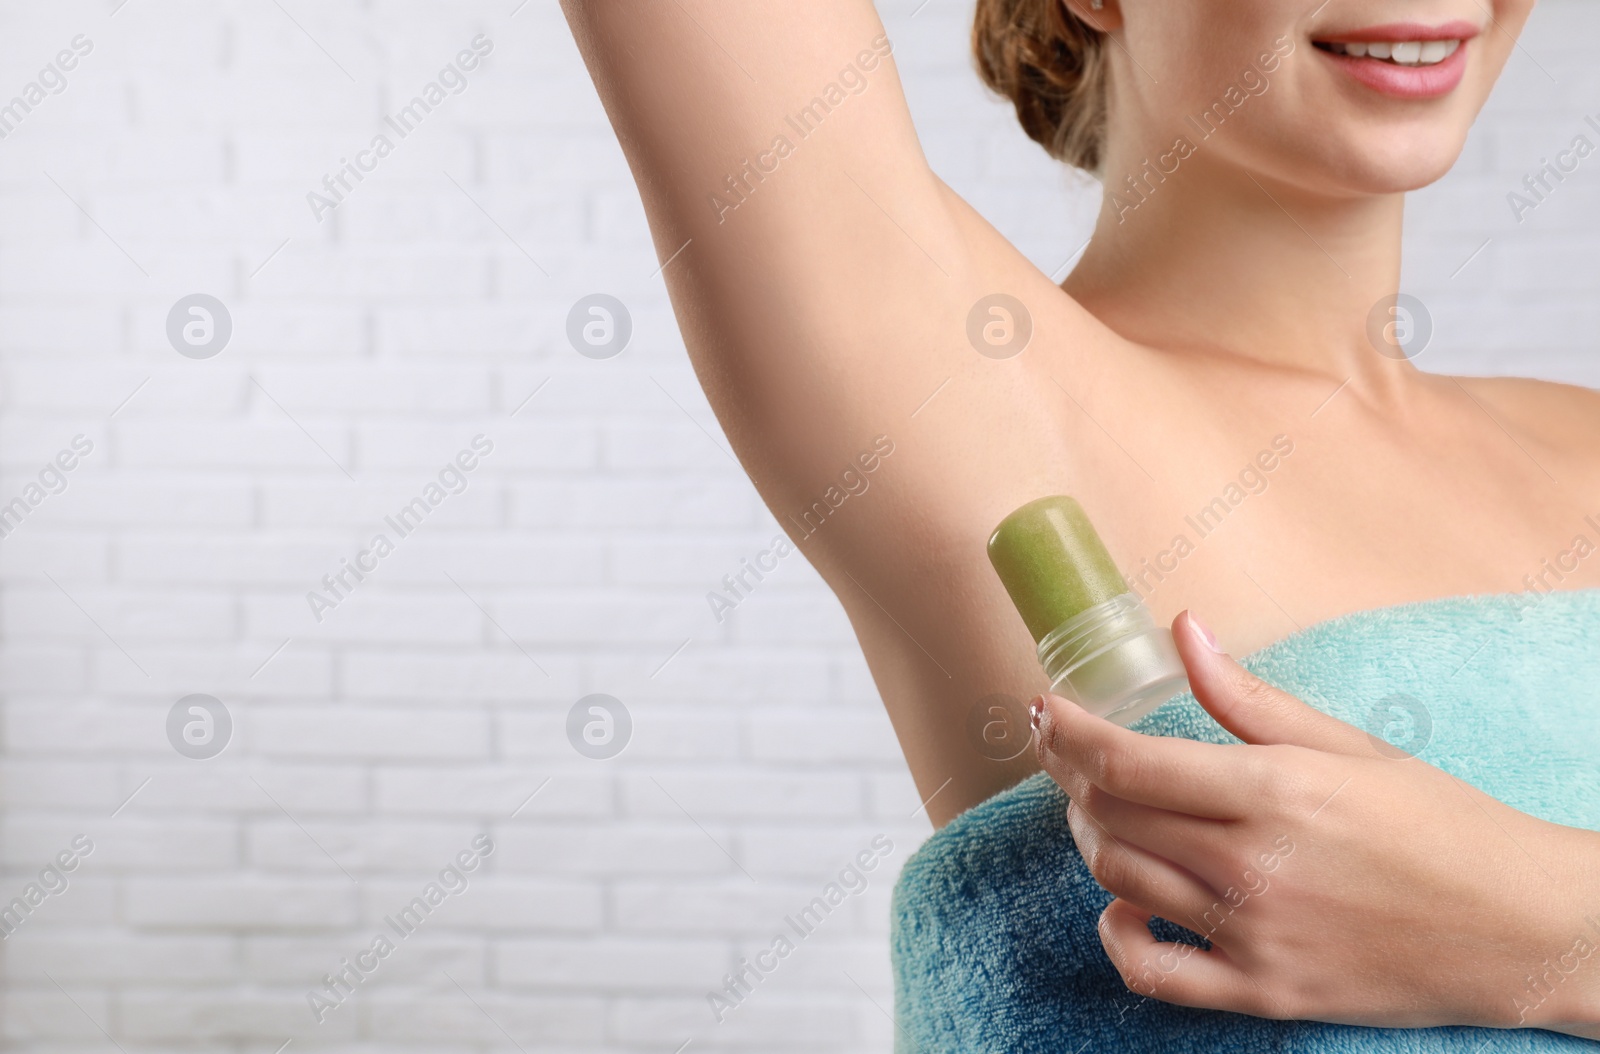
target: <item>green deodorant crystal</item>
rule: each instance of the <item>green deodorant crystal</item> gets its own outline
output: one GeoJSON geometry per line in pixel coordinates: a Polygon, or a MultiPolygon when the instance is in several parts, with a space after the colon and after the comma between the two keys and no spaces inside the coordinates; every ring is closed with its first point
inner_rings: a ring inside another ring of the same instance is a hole
{"type": "Polygon", "coordinates": [[[1065,495],[1040,498],[1017,509],[1000,523],[988,541],[988,557],[1036,642],[1060,625],[1092,607],[1128,591],[1127,584],[1079,503],[1065,495]]]}
{"type": "Polygon", "coordinates": [[[1060,494],[1038,499],[1014,511],[999,524],[988,541],[988,557],[1037,645],[1039,660],[1056,694],[1069,698],[1090,712],[1127,726],[1188,688],[1186,673],[1168,628],[1157,625],[1142,599],[1128,586],[1078,501],[1060,494]]]}

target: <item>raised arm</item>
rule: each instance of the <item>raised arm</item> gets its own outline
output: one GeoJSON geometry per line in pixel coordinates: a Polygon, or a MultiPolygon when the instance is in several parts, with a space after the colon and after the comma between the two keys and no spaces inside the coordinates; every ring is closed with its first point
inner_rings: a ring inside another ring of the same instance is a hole
{"type": "MultiPolygon", "coordinates": [[[[892,43],[869,0],[562,0],[567,16],[638,183],[661,260],[675,257],[665,274],[694,364],[739,454],[770,499],[778,476],[804,475],[820,412],[840,433],[841,451],[884,429],[886,410],[907,416],[950,369],[974,357],[964,338],[967,310],[1010,270],[1016,284],[1038,283],[1064,301],[1033,267],[964,205],[929,168],[917,140],[896,71],[892,43]]],[[[837,450],[825,450],[814,467],[825,474],[836,469],[837,450]]]]}
{"type": "Polygon", "coordinates": [[[1041,679],[1025,635],[983,559],[986,530],[1012,507],[1057,485],[1070,460],[1049,420],[1069,404],[1049,376],[1096,338],[1097,324],[932,173],[918,143],[897,75],[892,42],[869,0],[563,0],[564,9],[639,186],[687,349],[720,421],[768,506],[838,593],[852,618],[924,796],[953,779],[932,815],[980,800],[1034,766],[1030,752],[1001,767],[972,747],[965,726],[975,701],[1001,692],[1026,700],[1041,679]],[[1028,357],[985,357],[972,344],[967,321],[978,299],[998,292],[1027,302],[1034,340],[1028,357]],[[1001,428],[973,423],[986,406],[1009,406],[1001,428]],[[873,492],[830,514],[858,486],[873,492]],[[947,381],[950,391],[912,418],[947,381]],[[1050,478],[1026,466],[1051,465],[1050,478]]]}

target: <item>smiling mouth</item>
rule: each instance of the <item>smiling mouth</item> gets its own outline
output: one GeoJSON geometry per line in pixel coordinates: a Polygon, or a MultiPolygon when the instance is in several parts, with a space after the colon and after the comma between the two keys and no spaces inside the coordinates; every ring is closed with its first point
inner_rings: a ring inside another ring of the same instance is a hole
{"type": "Polygon", "coordinates": [[[1481,32],[1481,28],[1463,19],[1439,25],[1405,22],[1339,30],[1311,40],[1313,47],[1347,75],[1369,89],[1392,98],[1408,100],[1436,99],[1451,94],[1463,81],[1467,67],[1469,50],[1465,45],[1481,32]]]}
{"type": "Polygon", "coordinates": [[[1433,66],[1443,62],[1456,52],[1463,43],[1461,39],[1381,42],[1314,42],[1314,46],[1321,50],[1354,58],[1365,58],[1403,67],[1422,67],[1433,66]]]}

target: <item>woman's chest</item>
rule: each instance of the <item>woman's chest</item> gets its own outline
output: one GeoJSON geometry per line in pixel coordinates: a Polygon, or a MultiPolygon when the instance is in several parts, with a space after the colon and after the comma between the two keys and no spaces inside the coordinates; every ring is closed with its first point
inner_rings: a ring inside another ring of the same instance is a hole
{"type": "Polygon", "coordinates": [[[1231,649],[1250,651],[1297,629],[1341,614],[1444,596],[1568,590],[1600,585],[1600,487],[1588,485],[1570,463],[1563,474],[1575,485],[1561,485],[1508,440],[1503,451],[1476,446],[1406,449],[1387,436],[1349,429],[1276,434],[1251,446],[1242,437],[1235,448],[1213,460],[1214,468],[1195,466],[1176,484],[1150,496],[1141,508],[1108,509],[1108,529],[1118,540],[1120,565],[1130,585],[1165,619],[1190,606],[1204,612],[1231,649]]]}
{"type": "Polygon", "coordinates": [[[986,414],[951,421],[946,465],[965,457],[970,485],[947,490],[937,502],[962,504],[977,495],[977,507],[950,508],[949,516],[965,522],[973,554],[998,518],[1025,501],[1050,493],[1070,493],[1087,509],[1128,582],[1163,620],[1191,607],[1208,619],[1229,649],[1246,652],[1308,625],[1346,613],[1445,596],[1600,587],[1600,447],[1585,436],[1517,435],[1464,394],[1458,399],[1420,399],[1402,422],[1358,404],[1316,403],[1310,390],[1213,386],[1202,396],[1196,383],[1146,374],[1141,385],[1108,383],[1022,397],[1013,411],[991,406],[986,414]],[[1014,422],[1003,431],[988,427],[998,414],[1014,422]]]}

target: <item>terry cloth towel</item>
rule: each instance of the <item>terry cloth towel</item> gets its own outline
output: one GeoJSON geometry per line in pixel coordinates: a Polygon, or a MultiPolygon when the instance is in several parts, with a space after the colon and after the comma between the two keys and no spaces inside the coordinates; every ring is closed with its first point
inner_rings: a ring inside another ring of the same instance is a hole
{"type": "MultiPolygon", "coordinates": [[[[1600,1050],[1600,1044],[1536,1029],[1499,1030],[1459,1027],[1401,1030],[1273,1020],[1169,1005],[1130,993],[1104,955],[1094,924],[1110,897],[1090,876],[1065,824],[1067,799],[1042,773],[972,808],[935,833],[907,862],[893,892],[892,945],[896,991],[896,1050],[901,1054],[1028,1054],[1332,1052],[1491,1054],[1600,1050]]],[[[1584,591],[1449,598],[1352,614],[1309,627],[1242,660],[1252,672],[1325,712],[1383,737],[1524,812],[1565,825],[1600,829],[1600,588],[1584,591]]],[[[1236,742],[1186,693],[1135,724],[1138,731],[1219,743],[1236,742]]],[[[1157,938],[1198,943],[1197,936],[1169,925],[1157,938]]],[[[1600,953],[1578,968],[1600,971],[1600,953]]]]}

